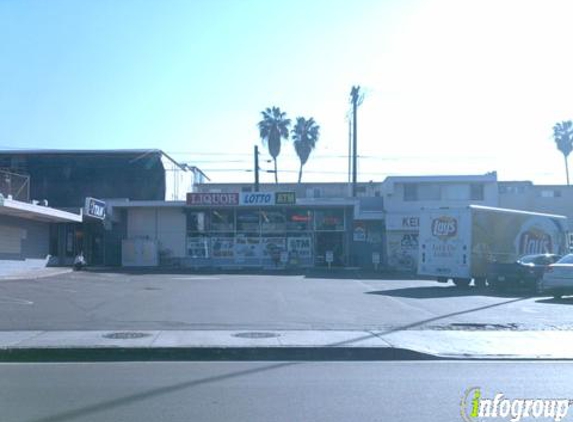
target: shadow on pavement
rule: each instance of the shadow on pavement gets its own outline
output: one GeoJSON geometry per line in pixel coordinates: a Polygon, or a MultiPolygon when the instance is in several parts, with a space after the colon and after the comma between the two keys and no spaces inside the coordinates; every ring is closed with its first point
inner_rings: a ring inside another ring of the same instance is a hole
{"type": "Polygon", "coordinates": [[[430,299],[450,297],[481,296],[508,298],[528,298],[535,295],[531,292],[522,292],[518,291],[508,292],[501,292],[490,289],[464,288],[460,288],[453,286],[444,287],[438,286],[426,286],[422,287],[417,287],[383,290],[365,292],[366,294],[421,299],[430,299]]]}
{"type": "Polygon", "coordinates": [[[567,297],[559,299],[557,299],[550,297],[552,298],[548,298],[536,300],[536,303],[549,304],[561,304],[559,305],[566,304],[573,305],[573,297],[567,297]]]}

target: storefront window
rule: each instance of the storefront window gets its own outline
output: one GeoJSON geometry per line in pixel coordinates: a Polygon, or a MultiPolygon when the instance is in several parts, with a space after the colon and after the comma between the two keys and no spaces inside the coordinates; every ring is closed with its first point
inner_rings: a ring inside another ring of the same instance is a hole
{"type": "Polygon", "coordinates": [[[319,210],[315,211],[315,229],[318,231],[344,231],[344,209],[336,209],[334,210],[319,210]]]}
{"type": "Polygon", "coordinates": [[[286,219],[285,212],[282,208],[277,210],[261,210],[261,218],[262,230],[265,232],[284,232],[286,228],[286,219]]]}
{"type": "Polygon", "coordinates": [[[234,250],[234,237],[227,235],[223,235],[219,236],[215,236],[211,237],[211,257],[215,259],[233,260],[235,255],[234,250]]]}
{"type": "Polygon", "coordinates": [[[308,209],[287,209],[287,231],[307,231],[312,229],[312,211],[308,209]]]}
{"type": "Polygon", "coordinates": [[[286,251],[286,239],[281,236],[265,236],[261,238],[261,248],[263,260],[263,265],[277,267],[281,262],[281,254],[286,251]]]}
{"type": "Polygon", "coordinates": [[[194,211],[190,212],[187,212],[187,231],[195,233],[204,233],[208,231],[208,213],[205,211],[194,211]]]}
{"type": "Polygon", "coordinates": [[[290,262],[294,264],[299,265],[302,263],[308,263],[312,258],[313,243],[311,235],[301,235],[299,236],[289,236],[287,239],[287,250],[290,262]]]}
{"type": "Polygon", "coordinates": [[[210,256],[210,240],[208,236],[198,235],[188,235],[187,240],[187,255],[192,258],[196,259],[209,258],[210,256]]]}
{"type": "Polygon", "coordinates": [[[259,233],[259,210],[237,210],[237,231],[244,232],[250,232],[259,233]]]}
{"type": "Polygon", "coordinates": [[[234,210],[230,209],[216,209],[211,211],[211,231],[234,231],[234,210]]]}
{"type": "Polygon", "coordinates": [[[261,240],[258,235],[236,235],[235,239],[234,258],[236,263],[255,263],[255,264],[259,263],[262,257],[261,240]]]}

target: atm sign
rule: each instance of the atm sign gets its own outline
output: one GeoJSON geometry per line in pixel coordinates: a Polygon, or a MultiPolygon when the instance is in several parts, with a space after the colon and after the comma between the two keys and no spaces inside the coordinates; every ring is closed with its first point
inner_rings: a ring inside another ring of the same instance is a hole
{"type": "Polygon", "coordinates": [[[276,205],[295,205],[296,203],[296,196],[295,192],[277,192],[276,195],[276,202],[275,200],[276,205]]]}

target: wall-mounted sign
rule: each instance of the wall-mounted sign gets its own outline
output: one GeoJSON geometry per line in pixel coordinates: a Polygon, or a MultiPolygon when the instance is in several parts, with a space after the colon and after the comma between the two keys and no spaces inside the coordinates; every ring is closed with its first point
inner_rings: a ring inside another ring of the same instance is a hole
{"type": "Polygon", "coordinates": [[[378,252],[373,252],[372,255],[372,260],[373,264],[377,265],[380,264],[380,253],[378,252]]]}
{"type": "Polygon", "coordinates": [[[105,219],[106,213],[106,202],[93,198],[87,197],[85,201],[85,205],[84,212],[85,215],[94,218],[101,219],[101,220],[105,219]]]}
{"type": "Polygon", "coordinates": [[[419,216],[410,214],[393,214],[391,213],[386,215],[386,226],[387,230],[394,230],[415,231],[419,231],[419,216]]]}
{"type": "Polygon", "coordinates": [[[240,202],[239,200],[240,205],[258,206],[262,206],[275,205],[275,194],[268,192],[242,192],[240,198],[240,202]]]}
{"type": "Polygon", "coordinates": [[[354,222],[353,239],[354,241],[358,242],[362,242],[366,241],[366,227],[360,222],[354,222]]]}
{"type": "Polygon", "coordinates": [[[193,206],[228,206],[239,205],[239,193],[187,193],[186,204],[193,206]]]}
{"type": "Polygon", "coordinates": [[[275,201],[276,205],[295,205],[296,203],[296,196],[295,192],[276,192],[275,197],[276,197],[275,201]]]}

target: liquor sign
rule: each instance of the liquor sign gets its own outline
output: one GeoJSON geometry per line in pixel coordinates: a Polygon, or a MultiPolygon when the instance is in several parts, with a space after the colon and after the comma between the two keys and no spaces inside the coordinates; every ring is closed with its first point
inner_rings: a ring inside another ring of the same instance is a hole
{"type": "Polygon", "coordinates": [[[85,205],[84,210],[85,215],[90,217],[99,219],[104,220],[106,216],[106,204],[105,202],[91,197],[87,197],[85,201],[85,205]]]}
{"type": "Polygon", "coordinates": [[[240,198],[240,202],[239,200],[240,205],[258,206],[262,206],[275,205],[275,197],[274,193],[264,192],[242,192],[240,198]]]}
{"type": "Polygon", "coordinates": [[[276,197],[275,201],[276,205],[295,205],[296,203],[296,196],[295,192],[276,192],[275,197],[276,195],[276,197]]]}
{"type": "Polygon", "coordinates": [[[239,193],[187,193],[186,204],[193,206],[228,206],[239,205],[239,193]]]}

